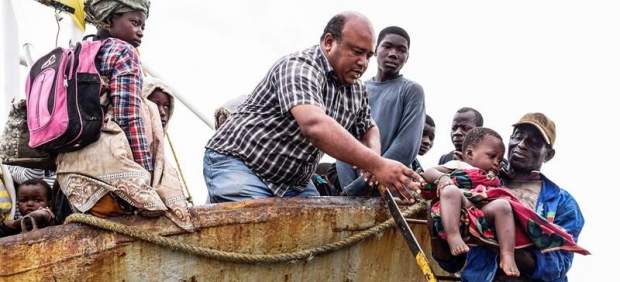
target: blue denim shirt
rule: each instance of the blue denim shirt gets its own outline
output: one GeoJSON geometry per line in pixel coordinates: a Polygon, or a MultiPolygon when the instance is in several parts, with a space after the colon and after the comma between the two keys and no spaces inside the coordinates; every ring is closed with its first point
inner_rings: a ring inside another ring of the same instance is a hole
{"type": "MultiPolygon", "coordinates": [[[[577,240],[584,224],[584,219],[577,203],[571,195],[547,178],[542,175],[542,188],[536,206],[536,212],[544,218],[554,217],[553,222],[562,227],[577,240]]],[[[499,265],[497,251],[481,246],[479,247],[473,247],[468,253],[463,268],[463,261],[437,261],[441,267],[450,272],[458,272],[462,266],[461,281],[489,282],[493,281],[499,265]]],[[[534,273],[521,273],[524,277],[528,278],[532,281],[551,281],[555,282],[567,281],[567,273],[571,266],[573,258],[573,253],[564,251],[555,251],[542,254],[538,249],[533,251],[536,261],[536,267],[534,273]]]]}

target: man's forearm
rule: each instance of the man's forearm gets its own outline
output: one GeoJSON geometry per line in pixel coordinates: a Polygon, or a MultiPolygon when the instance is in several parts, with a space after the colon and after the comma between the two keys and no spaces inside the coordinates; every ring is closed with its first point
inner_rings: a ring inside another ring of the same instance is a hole
{"type": "Polygon", "coordinates": [[[322,130],[318,130],[314,132],[308,137],[315,146],[324,152],[333,157],[344,162],[354,165],[365,170],[369,170],[380,161],[380,144],[378,150],[371,147],[372,143],[367,147],[357,140],[336,122],[332,120],[323,122],[321,126],[322,130]]]}
{"type": "MultiPolygon", "coordinates": [[[[365,170],[370,170],[378,165],[381,161],[381,157],[375,150],[365,146],[351,135],[347,130],[330,117],[324,114],[319,107],[311,106],[297,106],[292,109],[291,112],[300,126],[302,133],[310,140],[313,145],[334,158],[353,165],[365,170]]],[[[373,138],[372,133],[368,137],[369,145],[375,147],[381,145],[372,143],[373,138]]]]}

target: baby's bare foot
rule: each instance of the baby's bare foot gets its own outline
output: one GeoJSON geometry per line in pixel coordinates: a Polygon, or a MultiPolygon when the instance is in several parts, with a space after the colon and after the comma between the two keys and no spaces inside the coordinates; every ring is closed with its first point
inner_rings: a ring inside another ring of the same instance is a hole
{"type": "Polygon", "coordinates": [[[518,268],[514,259],[514,254],[512,253],[501,253],[500,256],[500,267],[504,272],[507,276],[515,277],[519,277],[520,275],[518,268]]]}
{"type": "Polygon", "coordinates": [[[455,235],[448,235],[447,240],[448,243],[450,247],[451,254],[454,256],[460,255],[461,254],[469,252],[469,248],[465,243],[459,233],[455,235]]]}

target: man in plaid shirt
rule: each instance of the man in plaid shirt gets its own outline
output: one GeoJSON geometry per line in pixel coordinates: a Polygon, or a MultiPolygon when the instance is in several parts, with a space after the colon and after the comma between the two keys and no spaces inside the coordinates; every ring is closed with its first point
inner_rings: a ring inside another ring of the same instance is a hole
{"type": "Polygon", "coordinates": [[[337,15],[329,21],[321,38],[321,44],[287,56],[279,60],[240,107],[218,130],[207,145],[204,161],[204,176],[208,187],[211,202],[241,201],[245,199],[270,197],[319,196],[318,192],[310,180],[324,152],[338,159],[361,168],[370,182],[379,182],[396,189],[401,196],[407,198],[415,176],[417,181],[423,181],[415,172],[398,162],[381,157],[379,132],[371,118],[366,89],[359,79],[366,69],[374,48],[374,33],[368,18],[356,13],[349,12],[337,15]]]}

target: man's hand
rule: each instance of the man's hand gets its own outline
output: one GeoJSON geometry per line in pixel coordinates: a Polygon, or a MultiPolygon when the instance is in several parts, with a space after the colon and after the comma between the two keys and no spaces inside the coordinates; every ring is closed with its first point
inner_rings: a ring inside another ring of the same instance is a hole
{"type": "Polygon", "coordinates": [[[524,249],[519,249],[515,250],[515,261],[521,273],[530,274],[534,273],[536,269],[536,258],[534,254],[532,253],[532,249],[530,248],[526,248],[524,249]]]}
{"type": "Polygon", "coordinates": [[[423,179],[416,173],[399,162],[383,158],[378,153],[380,146],[378,129],[372,126],[364,136],[365,142],[370,144],[370,149],[357,140],[343,127],[325,113],[324,109],[314,105],[298,105],[289,110],[297,122],[303,135],[309,139],[311,143],[325,153],[339,160],[356,166],[367,172],[362,174],[367,178],[366,182],[378,182],[395,189],[398,194],[404,199],[412,198],[410,192],[406,189],[416,189],[412,180],[423,183],[423,179]]]}
{"type": "Polygon", "coordinates": [[[423,185],[424,181],[421,176],[420,176],[412,170],[405,166],[401,163],[393,160],[382,158],[380,163],[374,168],[370,169],[371,172],[375,177],[378,182],[384,184],[389,188],[393,188],[398,195],[404,200],[411,201],[413,198],[411,191],[415,191],[417,186],[423,185]]]}
{"type": "Polygon", "coordinates": [[[509,282],[514,282],[529,281],[526,274],[531,274],[535,271],[536,265],[536,259],[533,253],[531,248],[527,248],[523,249],[519,249],[515,250],[515,260],[519,269],[522,274],[520,277],[509,277],[500,269],[497,270],[496,276],[494,281],[509,282]]]}
{"type": "Polygon", "coordinates": [[[368,185],[368,186],[373,187],[379,184],[375,176],[371,173],[365,170],[361,169],[356,166],[352,166],[352,167],[356,172],[357,170],[358,175],[361,176],[368,185]]]}

